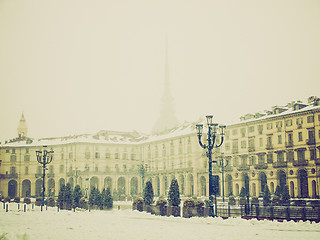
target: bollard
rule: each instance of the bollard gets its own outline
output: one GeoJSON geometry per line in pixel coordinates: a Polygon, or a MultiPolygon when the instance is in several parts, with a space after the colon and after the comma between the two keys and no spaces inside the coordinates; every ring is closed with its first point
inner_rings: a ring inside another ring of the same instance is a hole
{"type": "Polygon", "coordinates": [[[59,212],[59,204],[57,207],[57,212],[59,212]]]}
{"type": "Polygon", "coordinates": [[[43,210],[43,206],[41,204],[41,213],[43,210]]]}
{"type": "Polygon", "coordinates": [[[24,204],[24,212],[26,212],[26,204],[24,204]]]}
{"type": "Polygon", "coordinates": [[[120,205],[118,205],[118,210],[120,210],[120,205]]]}
{"type": "Polygon", "coordinates": [[[8,204],[6,204],[6,212],[8,212],[8,204]]]}
{"type": "Polygon", "coordinates": [[[48,207],[46,204],[46,209],[47,211],[47,207],[48,207]]]}
{"type": "Polygon", "coordinates": [[[20,203],[18,203],[18,211],[20,208],[20,203]]]}
{"type": "Polygon", "coordinates": [[[6,205],[4,201],[3,203],[3,209],[5,209],[5,205],[6,205]]]}
{"type": "Polygon", "coordinates": [[[34,209],[34,204],[32,204],[32,209],[34,209]]]}

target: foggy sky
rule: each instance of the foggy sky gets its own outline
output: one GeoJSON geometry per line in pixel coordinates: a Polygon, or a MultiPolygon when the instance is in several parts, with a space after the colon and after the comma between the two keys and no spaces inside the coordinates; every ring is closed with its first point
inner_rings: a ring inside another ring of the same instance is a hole
{"type": "Polygon", "coordinates": [[[213,114],[219,122],[226,123],[238,120],[241,115],[266,110],[275,105],[284,105],[293,100],[304,100],[313,95],[320,96],[320,1],[268,0],[264,1],[234,0],[225,1],[211,0],[164,0],[160,1],[144,0],[100,0],[56,0],[0,0],[0,107],[1,111],[0,130],[0,140],[7,140],[17,136],[17,128],[22,111],[26,118],[30,137],[49,137],[85,133],[94,133],[99,130],[136,130],[149,134],[159,115],[164,80],[165,38],[168,42],[171,92],[174,100],[178,121],[194,121],[207,114],[213,114]]]}

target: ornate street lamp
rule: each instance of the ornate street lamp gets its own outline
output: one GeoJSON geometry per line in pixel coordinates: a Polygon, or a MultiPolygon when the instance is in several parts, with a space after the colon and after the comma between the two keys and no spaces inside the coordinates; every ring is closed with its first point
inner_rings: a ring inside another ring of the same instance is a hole
{"type": "Polygon", "coordinates": [[[42,206],[44,206],[45,190],[45,170],[47,170],[46,165],[51,163],[53,158],[53,155],[54,151],[50,151],[44,150],[42,155],[42,151],[36,151],[37,162],[38,161],[41,165],[42,163],[43,169],[43,173],[42,178],[43,182],[42,197],[42,202],[41,209],[42,211],[42,206]]]}
{"type": "Polygon", "coordinates": [[[214,195],[213,187],[212,164],[217,162],[212,160],[212,149],[214,148],[218,148],[223,144],[224,136],[224,130],[226,126],[224,125],[220,125],[220,126],[216,123],[212,123],[213,117],[212,115],[208,115],[207,117],[206,115],[208,132],[207,135],[207,143],[203,144],[201,140],[203,128],[203,124],[197,124],[196,126],[198,138],[200,146],[204,149],[207,149],[206,154],[208,158],[209,172],[209,189],[210,211],[210,215],[213,216],[217,214],[217,211],[214,215],[213,207],[212,202],[213,204],[213,193],[214,195]],[[216,144],[216,140],[218,135],[222,136],[221,137],[220,144],[216,144]],[[218,129],[220,129],[219,133],[218,134],[218,129]]]}

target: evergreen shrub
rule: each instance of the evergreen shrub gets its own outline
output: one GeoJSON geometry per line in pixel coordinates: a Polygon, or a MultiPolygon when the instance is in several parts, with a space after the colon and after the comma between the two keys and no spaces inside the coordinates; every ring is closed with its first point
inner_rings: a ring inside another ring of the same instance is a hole
{"type": "Polygon", "coordinates": [[[87,210],[88,210],[88,202],[85,198],[81,198],[78,203],[79,208],[81,208],[87,210]]]}
{"type": "Polygon", "coordinates": [[[179,193],[179,187],[177,179],[173,178],[175,179],[172,179],[168,195],[168,205],[171,206],[179,206],[181,201],[179,193]]]}
{"type": "Polygon", "coordinates": [[[24,199],[24,203],[27,204],[31,204],[31,199],[29,197],[25,197],[24,199]]]}
{"type": "Polygon", "coordinates": [[[55,207],[56,206],[56,202],[54,197],[49,197],[47,200],[47,206],[51,207],[55,207]]]}
{"type": "Polygon", "coordinates": [[[42,197],[37,197],[35,203],[36,206],[41,206],[42,204],[42,197]]]}
{"type": "Polygon", "coordinates": [[[143,201],[146,206],[147,204],[147,206],[152,204],[153,202],[154,195],[153,190],[152,184],[151,181],[148,181],[146,184],[143,194],[143,201]]]}
{"type": "Polygon", "coordinates": [[[236,200],[234,196],[229,196],[228,203],[228,205],[236,205],[236,200]]]}
{"type": "Polygon", "coordinates": [[[136,198],[133,202],[133,210],[137,210],[141,212],[142,210],[143,212],[143,207],[144,203],[142,198],[136,198]]]}

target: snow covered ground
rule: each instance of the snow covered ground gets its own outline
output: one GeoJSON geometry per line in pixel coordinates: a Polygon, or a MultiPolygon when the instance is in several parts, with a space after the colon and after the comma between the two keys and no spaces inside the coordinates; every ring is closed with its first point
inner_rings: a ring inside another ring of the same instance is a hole
{"type": "Polygon", "coordinates": [[[60,240],[64,239],[79,240],[114,239],[121,240],[123,239],[144,240],[162,239],[167,240],[174,239],[193,240],[222,239],[231,240],[244,239],[267,240],[306,239],[311,240],[320,239],[320,224],[305,222],[293,223],[295,222],[276,222],[252,220],[248,221],[240,218],[232,218],[225,220],[218,218],[199,218],[197,217],[188,219],[182,218],[155,216],[147,213],[134,211],[130,209],[120,210],[116,209],[109,211],[79,211],[73,212],[64,210],[57,212],[57,208],[50,208],[46,211],[41,212],[39,206],[32,209],[30,204],[27,212],[23,212],[23,206],[18,210],[16,204],[11,203],[9,207],[9,211],[5,212],[1,203],[0,216],[0,240],[45,240],[49,239],[60,240]]]}

